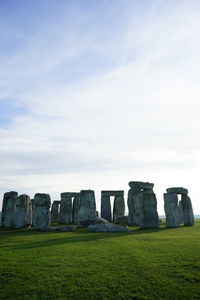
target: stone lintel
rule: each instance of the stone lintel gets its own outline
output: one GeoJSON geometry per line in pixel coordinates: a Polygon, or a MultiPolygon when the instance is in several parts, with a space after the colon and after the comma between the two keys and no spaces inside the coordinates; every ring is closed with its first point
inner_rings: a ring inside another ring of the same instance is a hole
{"type": "Polygon", "coordinates": [[[137,189],[152,190],[154,186],[154,184],[153,183],[147,182],[136,181],[133,181],[129,182],[130,189],[131,188],[137,189]]]}
{"type": "Polygon", "coordinates": [[[61,193],[61,199],[63,197],[72,198],[78,195],[80,193],[74,192],[65,192],[61,193]]]}
{"type": "Polygon", "coordinates": [[[112,190],[105,190],[107,191],[104,190],[102,191],[101,192],[101,196],[124,196],[124,191],[122,190],[114,190],[116,191],[112,190]]]}
{"type": "Polygon", "coordinates": [[[168,188],[166,189],[167,193],[182,194],[188,194],[188,190],[186,188],[180,187],[171,187],[173,188],[168,188]]]}

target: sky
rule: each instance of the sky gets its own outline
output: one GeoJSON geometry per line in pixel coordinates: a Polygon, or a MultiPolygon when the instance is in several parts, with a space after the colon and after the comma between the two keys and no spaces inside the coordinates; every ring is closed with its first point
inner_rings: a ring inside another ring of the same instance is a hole
{"type": "Polygon", "coordinates": [[[83,189],[91,189],[95,190],[98,211],[100,206],[100,190],[125,190],[125,200],[127,202],[128,182],[136,180],[153,182],[158,204],[158,214],[164,214],[163,194],[168,187],[181,186],[188,188],[195,214],[200,214],[200,138],[200,0],[103,0],[99,1],[87,0],[0,0],[0,196],[0,208],[4,192],[15,190],[20,194],[27,193],[33,198],[36,192],[49,193],[52,200],[59,200],[61,192],[77,192],[83,189]]]}

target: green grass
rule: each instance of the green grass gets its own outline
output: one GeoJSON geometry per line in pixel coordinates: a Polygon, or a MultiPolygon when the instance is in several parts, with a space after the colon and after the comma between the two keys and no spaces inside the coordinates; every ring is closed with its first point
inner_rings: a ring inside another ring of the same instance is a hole
{"type": "Polygon", "coordinates": [[[183,227],[175,229],[135,230],[130,233],[89,233],[84,229],[80,229],[75,232],[64,233],[58,232],[38,232],[29,229],[19,230],[0,230],[0,299],[44,299],[112,299],[116,300],[121,299],[179,299],[183,300],[200,299],[200,221],[197,221],[194,227],[183,227]]]}

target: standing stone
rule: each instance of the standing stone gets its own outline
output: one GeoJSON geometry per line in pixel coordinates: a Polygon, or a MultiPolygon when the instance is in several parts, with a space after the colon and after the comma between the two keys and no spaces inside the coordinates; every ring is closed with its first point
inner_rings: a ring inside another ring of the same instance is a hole
{"type": "Polygon", "coordinates": [[[117,194],[114,199],[113,214],[113,221],[116,222],[117,218],[120,216],[124,216],[125,210],[124,193],[125,192],[121,192],[117,194]]]}
{"type": "Polygon", "coordinates": [[[14,191],[12,191],[4,194],[3,202],[1,219],[1,223],[2,227],[10,228],[14,228],[15,227],[15,223],[16,205],[16,200],[18,193],[14,191]]]}
{"type": "Polygon", "coordinates": [[[140,189],[135,189],[131,188],[128,193],[128,210],[129,208],[128,223],[132,226],[140,226],[141,220],[140,222],[141,217],[141,213],[143,202],[143,195],[140,189]]]}
{"type": "Polygon", "coordinates": [[[73,222],[74,224],[78,224],[78,214],[80,206],[80,193],[78,193],[74,196],[73,205],[73,222]]]}
{"type": "Polygon", "coordinates": [[[103,218],[110,222],[111,222],[112,219],[111,214],[111,208],[110,197],[109,195],[105,195],[102,191],[101,193],[101,218],[103,218]]]}
{"type": "Polygon", "coordinates": [[[51,204],[50,195],[48,194],[40,193],[36,193],[33,202],[34,206],[33,221],[33,227],[36,229],[41,229],[46,228],[50,226],[50,211],[49,211],[51,204]]]}
{"type": "Polygon", "coordinates": [[[173,193],[164,193],[164,208],[166,216],[166,226],[172,228],[179,227],[180,223],[180,210],[178,204],[178,198],[177,194],[173,193]]]}
{"type": "Polygon", "coordinates": [[[80,195],[80,207],[78,213],[78,224],[81,226],[87,226],[86,224],[92,220],[96,219],[96,206],[95,195],[93,190],[81,190],[80,195]]]}
{"type": "Polygon", "coordinates": [[[31,217],[32,213],[31,208],[31,201],[29,196],[25,194],[22,194],[16,198],[16,209],[15,224],[15,228],[20,228],[31,225],[31,217]]]}
{"type": "Polygon", "coordinates": [[[68,224],[72,223],[72,198],[71,193],[65,192],[67,193],[61,193],[60,213],[60,223],[63,224],[68,224]]]}
{"type": "Polygon", "coordinates": [[[51,223],[58,223],[59,221],[59,211],[60,201],[55,201],[57,200],[53,201],[51,211],[51,223]]]}
{"type": "Polygon", "coordinates": [[[143,192],[143,202],[141,214],[141,227],[144,228],[155,228],[159,227],[159,219],[157,211],[157,203],[156,196],[154,192],[150,190],[148,190],[143,192]]]}
{"type": "Polygon", "coordinates": [[[191,200],[189,196],[185,194],[183,194],[181,199],[183,210],[184,224],[185,226],[189,226],[194,225],[194,217],[192,205],[191,200]]]}
{"type": "Polygon", "coordinates": [[[180,199],[179,203],[178,207],[179,205],[179,217],[181,225],[183,223],[184,223],[183,209],[182,205],[182,201],[180,199]]]}

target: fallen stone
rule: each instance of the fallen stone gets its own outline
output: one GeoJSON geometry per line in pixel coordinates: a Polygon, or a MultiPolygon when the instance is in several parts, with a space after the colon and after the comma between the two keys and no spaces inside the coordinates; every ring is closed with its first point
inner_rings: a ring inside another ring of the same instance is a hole
{"type": "Polygon", "coordinates": [[[72,232],[76,231],[76,228],[70,226],[67,226],[63,227],[49,227],[40,229],[40,231],[45,232],[50,232],[54,231],[59,232],[72,232]]]}
{"type": "Polygon", "coordinates": [[[131,232],[132,230],[126,227],[113,225],[109,223],[107,224],[103,224],[89,225],[88,227],[88,231],[91,232],[131,232]]]}
{"type": "Polygon", "coordinates": [[[90,219],[82,221],[79,222],[79,226],[82,227],[88,227],[89,225],[104,224],[109,224],[109,223],[106,219],[97,217],[93,219],[90,219]]]}

